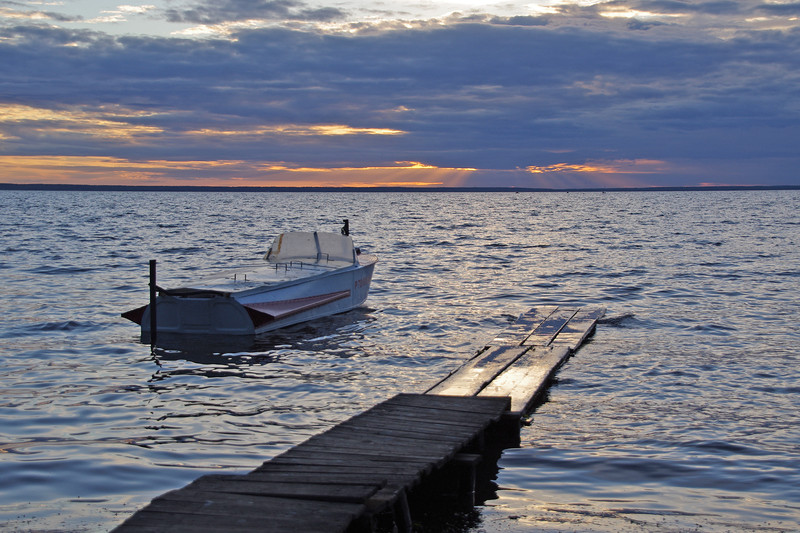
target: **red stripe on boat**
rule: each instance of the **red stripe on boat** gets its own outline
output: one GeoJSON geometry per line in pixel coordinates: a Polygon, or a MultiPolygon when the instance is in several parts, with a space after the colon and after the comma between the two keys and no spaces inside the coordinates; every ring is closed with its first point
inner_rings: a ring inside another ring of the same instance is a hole
{"type": "Polygon", "coordinates": [[[269,321],[276,320],[311,309],[345,298],[350,297],[350,290],[346,290],[332,293],[288,300],[243,304],[247,310],[256,327],[269,321]]]}

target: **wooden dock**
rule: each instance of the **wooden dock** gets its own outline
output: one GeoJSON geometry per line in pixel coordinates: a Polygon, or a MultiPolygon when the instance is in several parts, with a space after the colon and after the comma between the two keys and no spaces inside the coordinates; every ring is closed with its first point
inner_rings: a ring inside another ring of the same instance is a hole
{"type": "Polygon", "coordinates": [[[446,474],[447,484],[469,498],[475,492],[475,467],[495,441],[512,430],[519,437],[519,420],[540,397],[553,373],[588,337],[605,310],[548,306],[532,309],[461,366],[423,394],[399,394],[277,456],[246,475],[205,475],[187,486],[159,496],[116,528],[115,532],[252,531],[304,533],[373,532],[380,520],[391,520],[398,531],[412,532],[412,510],[408,503],[410,494],[446,474]]]}
{"type": "Polygon", "coordinates": [[[509,397],[511,401],[510,412],[517,415],[524,415],[541,396],[550,378],[563,363],[593,332],[597,321],[606,311],[602,308],[585,309],[545,306],[530,310],[458,369],[428,390],[426,394],[446,395],[450,396],[509,397]]]}

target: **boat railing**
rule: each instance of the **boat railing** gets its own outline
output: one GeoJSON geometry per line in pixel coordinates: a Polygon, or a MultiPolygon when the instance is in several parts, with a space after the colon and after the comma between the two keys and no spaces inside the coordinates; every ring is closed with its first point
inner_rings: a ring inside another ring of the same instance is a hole
{"type": "MultiPolygon", "coordinates": [[[[336,269],[341,267],[341,265],[331,265],[323,263],[318,260],[316,262],[297,260],[289,260],[291,261],[277,262],[273,263],[275,270],[277,271],[281,269],[288,271],[294,269],[317,269],[321,268],[326,269],[336,269]]],[[[331,260],[326,258],[326,262],[331,260]]]]}
{"type": "Polygon", "coordinates": [[[201,289],[187,288],[167,289],[157,286],[155,287],[159,295],[166,296],[188,298],[210,298],[223,296],[225,297],[229,297],[231,293],[212,289],[201,289]]]}

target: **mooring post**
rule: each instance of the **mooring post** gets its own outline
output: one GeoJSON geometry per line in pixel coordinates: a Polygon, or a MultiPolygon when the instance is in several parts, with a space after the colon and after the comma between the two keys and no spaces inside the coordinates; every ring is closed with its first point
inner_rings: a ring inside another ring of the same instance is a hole
{"type": "Polygon", "coordinates": [[[400,489],[397,495],[397,498],[392,508],[395,525],[395,530],[399,533],[412,533],[413,529],[413,525],[408,500],[405,489],[400,489]]]}
{"type": "Polygon", "coordinates": [[[157,298],[156,260],[150,260],[149,265],[149,276],[150,298],[150,303],[149,307],[150,315],[150,343],[155,346],[157,337],[156,296],[157,298]]]}
{"type": "Polygon", "coordinates": [[[473,507],[476,502],[477,466],[483,459],[482,455],[478,454],[458,453],[453,460],[453,465],[456,470],[458,477],[456,481],[456,487],[458,491],[457,497],[462,504],[469,507],[473,507]]]}

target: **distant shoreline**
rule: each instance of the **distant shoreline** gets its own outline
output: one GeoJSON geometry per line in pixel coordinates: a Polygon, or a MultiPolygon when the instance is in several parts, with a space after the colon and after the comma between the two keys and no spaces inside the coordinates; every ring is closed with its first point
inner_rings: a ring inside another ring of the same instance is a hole
{"type": "Polygon", "coordinates": [[[568,189],[505,187],[309,187],[231,186],[166,186],[144,185],[92,185],[70,184],[24,184],[0,183],[0,190],[57,191],[132,191],[155,192],[659,192],[682,191],[750,191],[773,190],[800,190],[800,185],[752,186],[704,186],[658,187],[604,188],[572,188],[568,189]]]}

